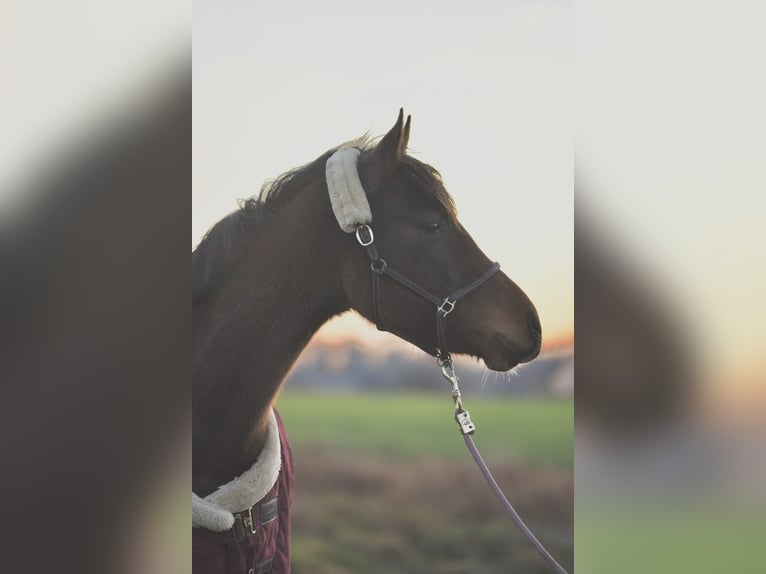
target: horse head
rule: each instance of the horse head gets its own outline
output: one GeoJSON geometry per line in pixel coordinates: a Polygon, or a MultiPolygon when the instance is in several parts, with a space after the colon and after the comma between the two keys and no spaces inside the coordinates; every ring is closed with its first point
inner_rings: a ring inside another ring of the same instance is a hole
{"type": "MultiPolygon", "coordinates": [[[[377,144],[362,151],[358,158],[358,174],[369,202],[376,247],[388,266],[438,297],[445,297],[480,277],[492,264],[459,221],[453,200],[446,190],[439,174],[434,168],[406,154],[411,124],[401,110],[396,124],[377,144]]],[[[491,370],[504,371],[531,360],[540,353],[541,327],[536,309],[524,292],[504,273],[498,272],[456,304],[446,331],[446,351],[481,358],[491,370]]],[[[395,281],[383,278],[377,288],[378,313],[371,295],[373,276],[365,251],[349,240],[349,249],[342,265],[342,283],[349,305],[363,316],[432,355],[439,353],[434,305],[416,293],[395,281]]]]}

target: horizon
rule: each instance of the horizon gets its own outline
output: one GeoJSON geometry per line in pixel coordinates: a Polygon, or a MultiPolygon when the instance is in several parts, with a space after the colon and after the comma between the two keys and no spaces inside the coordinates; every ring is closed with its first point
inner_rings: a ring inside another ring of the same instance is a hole
{"type": "MultiPolygon", "coordinates": [[[[388,353],[414,349],[421,352],[417,347],[393,334],[386,331],[378,331],[374,325],[356,312],[352,310],[330,320],[321,327],[313,336],[306,348],[319,346],[335,348],[349,345],[353,345],[367,352],[383,352],[388,353]]],[[[574,352],[574,330],[553,335],[543,336],[543,343],[540,356],[568,349],[574,352]]]]}

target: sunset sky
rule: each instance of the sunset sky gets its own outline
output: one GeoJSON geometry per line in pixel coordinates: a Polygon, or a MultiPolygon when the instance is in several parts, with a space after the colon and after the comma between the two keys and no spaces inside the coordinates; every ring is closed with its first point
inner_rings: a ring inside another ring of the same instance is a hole
{"type": "MultiPolygon", "coordinates": [[[[331,22],[325,16],[326,3],[258,2],[224,3],[206,0],[195,2],[194,53],[194,172],[192,244],[196,244],[209,226],[236,207],[236,199],[257,194],[263,181],[317,157],[322,151],[367,132],[380,136],[392,126],[400,106],[412,116],[411,154],[437,167],[456,201],[461,221],[488,255],[501,262],[502,269],[526,291],[539,310],[546,345],[573,334],[573,153],[571,109],[572,25],[568,2],[405,3],[331,2],[337,13],[347,13],[349,17],[331,22]]],[[[328,324],[322,332],[327,336],[393,337],[376,334],[358,318],[345,317],[328,324]]]]}

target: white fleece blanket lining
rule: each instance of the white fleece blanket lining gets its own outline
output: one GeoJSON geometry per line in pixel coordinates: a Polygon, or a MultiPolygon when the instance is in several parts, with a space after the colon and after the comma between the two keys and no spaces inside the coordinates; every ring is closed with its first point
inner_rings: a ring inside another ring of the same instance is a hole
{"type": "Polygon", "coordinates": [[[231,529],[234,523],[234,513],[247,509],[261,500],[271,489],[276,482],[281,468],[281,445],[276,418],[272,409],[270,416],[266,443],[254,465],[238,477],[220,487],[212,493],[202,498],[192,492],[192,527],[200,527],[219,532],[231,529]]]}
{"type": "Polygon", "coordinates": [[[340,148],[326,161],[326,177],[332,209],[341,229],[347,233],[353,233],[360,224],[369,224],[372,220],[369,204],[358,174],[357,163],[360,151],[354,148],[340,148]]]}

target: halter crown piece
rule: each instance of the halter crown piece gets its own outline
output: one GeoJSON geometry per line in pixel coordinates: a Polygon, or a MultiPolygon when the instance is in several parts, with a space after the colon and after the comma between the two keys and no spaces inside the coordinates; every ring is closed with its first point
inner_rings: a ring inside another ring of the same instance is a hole
{"type": "Polygon", "coordinates": [[[347,233],[354,233],[358,226],[372,222],[372,216],[367,198],[358,175],[357,164],[360,151],[354,148],[340,148],[326,161],[326,177],[331,204],[333,212],[342,230],[347,233]]]}

